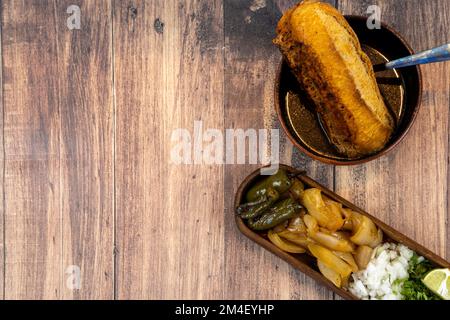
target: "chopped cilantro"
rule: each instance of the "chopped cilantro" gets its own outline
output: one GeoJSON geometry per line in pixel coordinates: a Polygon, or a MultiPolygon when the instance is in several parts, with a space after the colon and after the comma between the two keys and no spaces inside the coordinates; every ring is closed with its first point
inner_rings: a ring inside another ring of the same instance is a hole
{"type": "Polygon", "coordinates": [[[403,282],[401,293],[404,300],[440,300],[440,298],[427,288],[421,281],[426,274],[434,268],[432,264],[426,259],[421,260],[417,254],[414,254],[409,263],[408,274],[409,272],[409,278],[403,282]]]}

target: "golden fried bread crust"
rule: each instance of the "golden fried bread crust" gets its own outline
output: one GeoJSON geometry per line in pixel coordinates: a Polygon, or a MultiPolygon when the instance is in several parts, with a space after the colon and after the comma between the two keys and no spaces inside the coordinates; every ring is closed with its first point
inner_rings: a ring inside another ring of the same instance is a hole
{"type": "Polygon", "coordinates": [[[339,151],[349,157],[358,157],[370,154],[383,148],[388,141],[394,129],[394,120],[385,105],[376,82],[375,75],[370,60],[362,50],[357,37],[345,19],[334,7],[320,2],[307,0],[300,3],[286,12],[280,20],[277,29],[277,36],[273,43],[278,45],[281,51],[296,77],[307,93],[315,103],[329,138],[339,151]]]}

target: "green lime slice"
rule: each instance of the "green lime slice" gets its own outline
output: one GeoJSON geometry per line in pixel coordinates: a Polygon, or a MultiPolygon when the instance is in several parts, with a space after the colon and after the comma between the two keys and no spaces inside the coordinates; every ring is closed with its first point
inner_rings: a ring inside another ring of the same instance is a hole
{"type": "Polygon", "coordinates": [[[422,281],[430,290],[445,300],[450,300],[450,269],[436,269],[431,271],[426,275],[422,281]]]}

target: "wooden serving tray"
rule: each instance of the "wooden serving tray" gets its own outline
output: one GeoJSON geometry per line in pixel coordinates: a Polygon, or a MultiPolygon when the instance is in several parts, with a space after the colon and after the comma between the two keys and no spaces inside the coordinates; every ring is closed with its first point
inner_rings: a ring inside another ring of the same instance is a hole
{"type": "MultiPolygon", "coordinates": [[[[300,174],[296,177],[305,184],[305,187],[312,187],[320,189],[324,194],[333,200],[341,203],[346,207],[351,209],[370,218],[384,233],[384,241],[389,241],[403,244],[425,258],[432,262],[437,268],[450,268],[450,263],[419,244],[401,233],[395,230],[381,221],[336,194],[307,176],[302,172],[292,167],[285,165],[280,165],[280,169],[284,169],[288,172],[300,174]]],[[[269,251],[273,253],[291,265],[330,289],[345,299],[354,300],[358,300],[358,298],[349,292],[336,286],[322,275],[318,269],[315,258],[307,254],[294,254],[283,251],[270,242],[267,238],[265,232],[258,233],[250,229],[240,217],[236,215],[235,219],[238,228],[243,234],[269,251]]],[[[236,194],[234,205],[235,209],[242,203],[248,189],[259,180],[265,178],[260,176],[260,168],[249,175],[241,184],[236,194]]]]}

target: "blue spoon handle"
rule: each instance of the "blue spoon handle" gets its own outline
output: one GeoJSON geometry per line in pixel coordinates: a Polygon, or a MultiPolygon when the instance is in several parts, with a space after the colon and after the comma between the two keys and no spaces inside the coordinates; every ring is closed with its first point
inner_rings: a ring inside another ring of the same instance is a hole
{"type": "Polygon", "coordinates": [[[388,69],[398,68],[422,64],[445,61],[450,60],[450,43],[448,44],[425,51],[409,56],[394,60],[386,63],[385,67],[388,69]]]}

